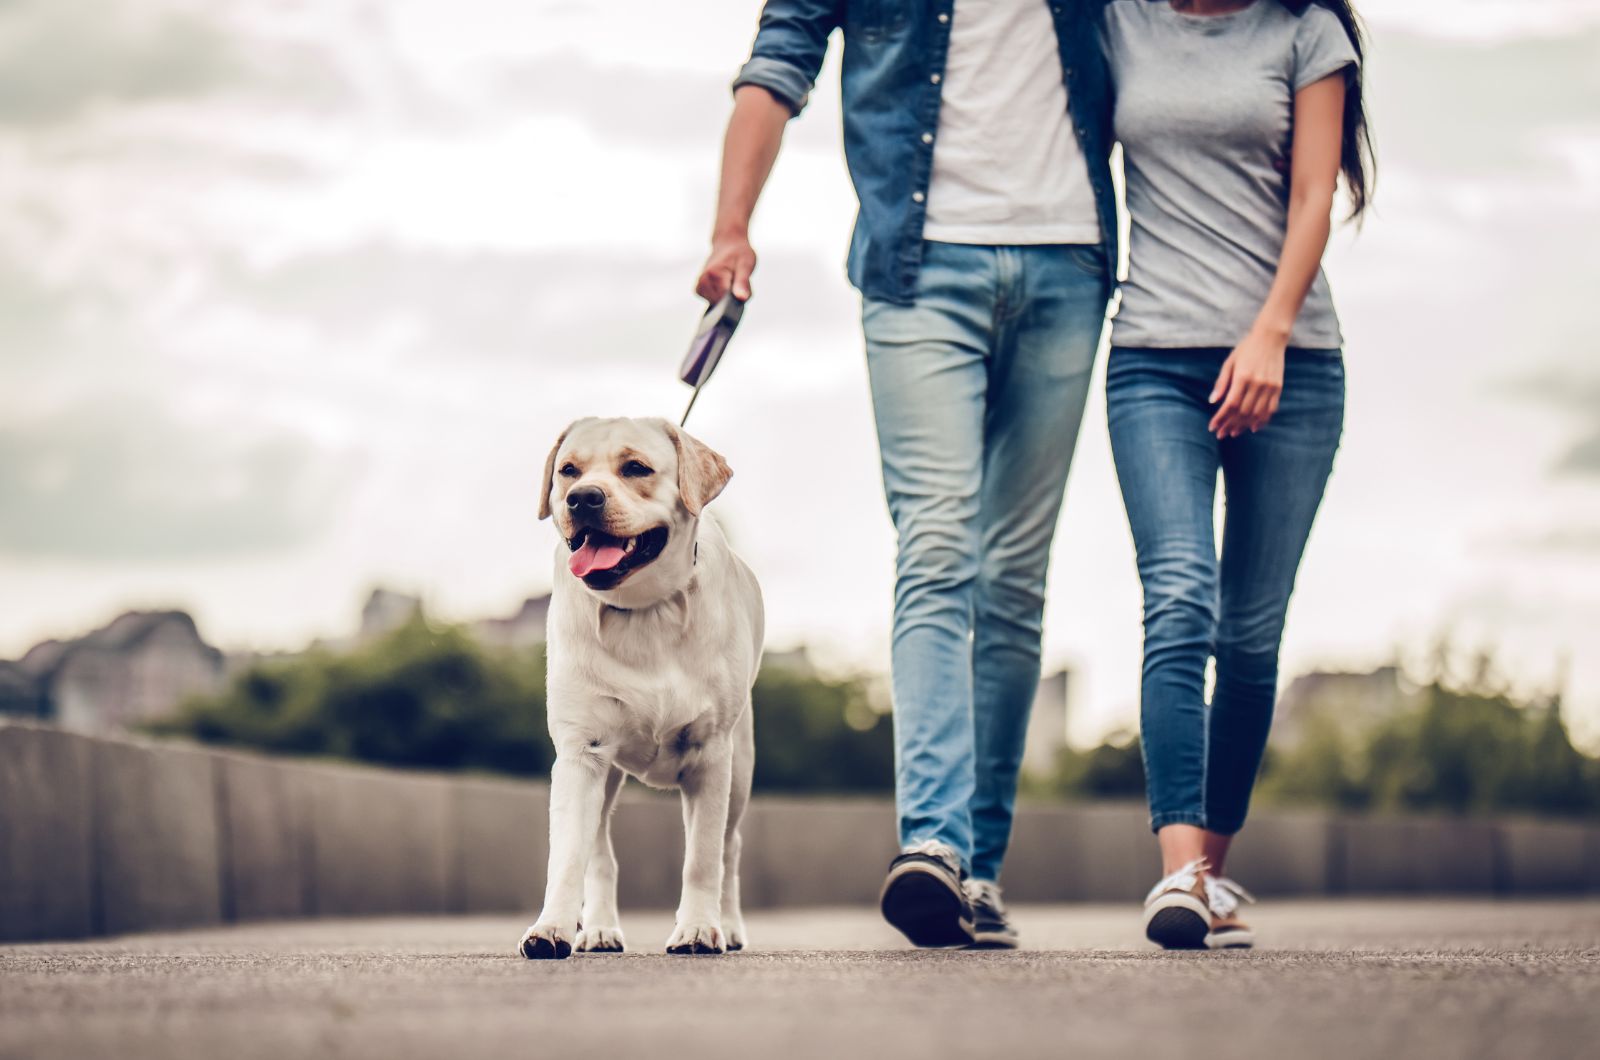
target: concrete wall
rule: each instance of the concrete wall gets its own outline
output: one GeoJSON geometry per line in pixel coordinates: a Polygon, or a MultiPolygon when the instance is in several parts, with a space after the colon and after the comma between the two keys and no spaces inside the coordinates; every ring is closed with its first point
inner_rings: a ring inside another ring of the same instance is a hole
{"type": "MultiPolygon", "coordinates": [[[[539,783],[411,773],[212,751],[181,744],[93,738],[25,723],[0,723],[0,941],[76,937],[265,919],[378,914],[536,911],[542,897],[547,844],[547,793],[539,783]]],[[[1600,893],[1600,826],[1572,822],[1338,817],[1322,812],[1260,811],[1238,842],[1229,870],[1261,895],[1600,893]]],[[[744,825],[743,893],[750,907],[873,903],[895,844],[893,811],[886,799],[756,798],[744,825]]],[[[1137,901],[1157,876],[1158,863],[1141,805],[1026,806],[1019,814],[1003,883],[1014,901],[1137,901]]],[[[682,827],[678,798],[629,786],[613,820],[624,907],[675,906],[681,873],[682,827]]]]}

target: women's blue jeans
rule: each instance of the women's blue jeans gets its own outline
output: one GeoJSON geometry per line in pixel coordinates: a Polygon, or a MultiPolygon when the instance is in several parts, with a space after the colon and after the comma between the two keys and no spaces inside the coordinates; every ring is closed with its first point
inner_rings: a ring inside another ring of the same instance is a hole
{"type": "Polygon", "coordinates": [[[1279,647],[1297,571],[1341,438],[1345,390],[1341,351],[1289,349],[1279,410],[1260,432],[1220,441],[1206,428],[1216,408],[1208,399],[1228,349],[1144,349],[1116,347],[1108,361],[1107,402],[1112,450],[1136,550],[1144,597],[1144,650],[1141,704],[1141,735],[1153,831],[1170,824],[1187,824],[1230,835],[1242,827],[1268,735],[1276,693],[1279,647]],[[1226,501],[1220,555],[1215,540],[1215,490],[1220,469],[1226,501]],[[1215,659],[1215,679],[1209,704],[1205,694],[1207,662],[1215,659]]]}

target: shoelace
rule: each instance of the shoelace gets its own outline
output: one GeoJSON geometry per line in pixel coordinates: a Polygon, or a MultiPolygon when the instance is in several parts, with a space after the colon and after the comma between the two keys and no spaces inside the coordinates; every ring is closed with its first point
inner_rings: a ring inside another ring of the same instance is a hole
{"type": "Polygon", "coordinates": [[[991,881],[968,879],[963,882],[963,888],[969,901],[975,906],[980,905],[986,906],[998,912],[1003,912],[1004,908],[999,885],[991,881]]]}
{"type": "Polygon", "coordinates": [[[904,854],[919,854],[936,858],[945,862],[958,872],[959,861],[953,848],[938,840],[928,839],[902,850],[904,854]]]}
{"type": "Polygon", "coordinates": [[[1151,889],[1146,899],[1147,904],[1163,892],[1173,889],[1188,891],[1192,891],[1200,879],[1200,875],[1208,866],[1207,858],[1201,857],[1190,862],[1161,880],[1151,889]]]}
{"type": "Polygon", "coordinates": [[[1224,877],[1207,876],[1204,882],[1208,905],[1214,915],[1220,919],[1228,919],[1238,910],[1241,901],[1255,903],[1256,899],[1248,891],[1231,879],[1224,877]]]}

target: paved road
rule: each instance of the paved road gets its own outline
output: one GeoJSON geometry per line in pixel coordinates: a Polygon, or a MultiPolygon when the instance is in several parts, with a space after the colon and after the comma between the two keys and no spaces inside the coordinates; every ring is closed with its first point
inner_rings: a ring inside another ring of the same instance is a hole
{"type": "Polygon", "coordinates": [[[1016,912],[1030,949],[1013,954],[909,952],[866,910],[757,913],[750,921],[757,950],[723,958],[672,958],[656,953],[670,926],[664,914],[640,914],[624,920],[634,954],[531,963],[510,955],[524,922],[513,918],[323,921],[64,944],[0,947],[0,1057],[246,1058],[556,1056],[853,1057],[944,1056],[1320,1057],[1592,1057],[1600,1032],[1600,902],[1283,903],[1262,907],[1254,920],[1271,947],[1248,954],[1162,954],[1141,946],[1133,910],[1107,907],[1032,907],[1016,912]]]}

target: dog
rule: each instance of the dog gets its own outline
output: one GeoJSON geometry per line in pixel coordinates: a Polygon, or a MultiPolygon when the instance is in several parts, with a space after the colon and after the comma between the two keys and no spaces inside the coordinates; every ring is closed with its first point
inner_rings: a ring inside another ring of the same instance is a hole
{"type": "Polygon", "coordinates": [[[575,951],[620,952],[625,948],[617,908],[617,865],[610,838],[609,818],[626,776],[682,793],[686,834],[682,892],[668,954],[718,954],[748,945],[739,896],[740,822],[748,802],[755,759],[751,694],[764,644],[764,611],[758,581],[704,510],[728,484],[731,472],[723,457],[664,419],[590,419],[575,421],[558,439],[545,465],[539,518],[553,517],[560,536],[548,623],[547,721],[556,752],[551,781],[549,862],[544,907],[517,947],[528,959],[561,959],[575,951]]]}

